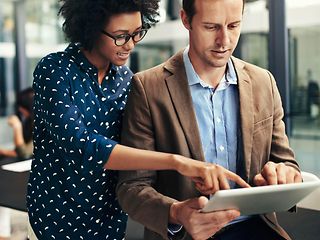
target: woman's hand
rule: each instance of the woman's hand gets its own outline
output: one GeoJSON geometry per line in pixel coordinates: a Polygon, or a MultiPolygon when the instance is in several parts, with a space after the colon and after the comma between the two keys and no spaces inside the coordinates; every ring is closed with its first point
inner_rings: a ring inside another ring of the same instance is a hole
{"type": "Polygon", "coordinates": [[[228,189],[230,188],[228,180],[231,180],[242,187],[250,187],[240,176],[218,165],[194,160],[180,155],[168,153],[157,152],[133,148],[117,144],[113,149],[107,162],[104,167],[111,170],[174,170],[187,177],[191,178],[195,183],[196,188],[202,193],[206,195],[209,195],[221,189],[228,189]]]}
{"type": "Polygon", "coordinates": [[[250,185],[244,181],[241,177],[234,173],[218,165],[199,161],[194,160],[178,155],[177,158],[177,171],[181,174],[185,176],[190,177],[195,183],[197,189],[203,194],[208,195],[213,193],[219,190],[226,189],[230,189],[229,185],[228,180],[230,180],[242,187],[250,187],[250,185]]]}

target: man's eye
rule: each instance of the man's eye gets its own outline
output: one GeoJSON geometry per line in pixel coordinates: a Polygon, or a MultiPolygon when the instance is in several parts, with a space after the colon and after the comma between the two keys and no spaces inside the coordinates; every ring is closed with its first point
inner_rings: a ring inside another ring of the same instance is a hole
{"type": "Polygon", "coordinates": [[[218,27],[216,26],[205,26],[206,29],[212,31],[218,29],[218,27]]]}
{"type": "Polygon", "coordinates": [[[240,24],[236,23],[238,24],[232,24],[228,27],[231,29],[233,29],[239,27],[240,24]]]}

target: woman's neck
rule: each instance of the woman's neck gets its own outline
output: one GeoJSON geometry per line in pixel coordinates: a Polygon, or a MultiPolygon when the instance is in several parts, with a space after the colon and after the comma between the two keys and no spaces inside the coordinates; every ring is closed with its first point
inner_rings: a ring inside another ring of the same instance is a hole
{"type": "Polygon", "coordinates": [[[109,70],[111,63],[110,65],[110,61],[106,62],[104,58],[100,57],[94,50],[90,51],[83,49],[81,49],[81,50],[90,63],[96,67],[98,71],[98,82],[101,86],[101,84],[105,76],[109,70]]]}

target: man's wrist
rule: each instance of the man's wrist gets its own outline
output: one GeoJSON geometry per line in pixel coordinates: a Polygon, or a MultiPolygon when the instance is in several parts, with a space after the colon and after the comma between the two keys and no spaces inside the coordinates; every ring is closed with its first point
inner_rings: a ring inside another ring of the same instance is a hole
{"type": "Polygon", "coordinates": [[[170,207],[169,218],[169,224],[176,224],[180,225],[180,222],[178,221],[177,214],[178,208],[177,210],[178,206],[178,202],[173,202],[175,203],[172,203],[170,207]]]}

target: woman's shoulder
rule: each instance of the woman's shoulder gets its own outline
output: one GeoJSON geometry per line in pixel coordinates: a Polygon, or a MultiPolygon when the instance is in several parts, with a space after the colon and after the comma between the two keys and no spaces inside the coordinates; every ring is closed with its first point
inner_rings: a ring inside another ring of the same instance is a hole
{"type": "Polygon", "coordinates": [[[52,53],[51,53],[43,57],[38,63],[37,67],[44,67],[42,66],[49,67],[55,65],[59,65],[59,66],[68,64],[71,60],[70,56],[68,55],[66,51],[60,51],[52,53]]]}
{"type": "MultiPolygon", "coordinates": [[[[64,51],[60,51],[48,54],[39,61],[34,71],[34,76],[38,75],[47,75],[49,74],[51,76],[55,75],[54,73],[60,72],[60,75],[63,71],[67,76],[67,73],[72,72],[78,71],[78,67],[75,67],[77,61],[76,58],[77,56],[70,51],[76,51],[76,49],[72,50],[72,45],[70,44],[64,51]]],[[[75,46],[77,45],[72,44],[75,46]]]]}
{"type": "Polygon", "coordinates": [[[130,78],[130,80],[133,75],[133,72],[132,71],[128,66],[124,65],[120,66],[114,66],[114,69],[117,70],[115,71],[119,73],[121,77],[126,78],[130,78]]]}

